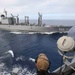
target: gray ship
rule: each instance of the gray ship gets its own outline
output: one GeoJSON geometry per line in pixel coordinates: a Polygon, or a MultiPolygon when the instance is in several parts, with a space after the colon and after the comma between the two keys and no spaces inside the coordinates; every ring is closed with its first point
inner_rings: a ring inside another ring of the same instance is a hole
{"type": "Polygon", "coordinates": [[[29,17],[27,16],[25,16],[25,22],[23,23],[19,23],[19,17],[17,16],[13,16],[11,13],[11,17],[7,17],[7,12],[5,9],[4,14],[1,14],[0,17],[1,18],[0,23],[0,30],[4,30],[18,32],[33,32],[40,33],[44,33],[48,32],[48,33],[52,32],[56,33],[57,32],[67,32],[73,27],[71,26],[48,26],[44,24],[42,24],[42,14],[38,13],[39,17],[38,15],[38,24],[30,24],[29,21],[29,17]]]}

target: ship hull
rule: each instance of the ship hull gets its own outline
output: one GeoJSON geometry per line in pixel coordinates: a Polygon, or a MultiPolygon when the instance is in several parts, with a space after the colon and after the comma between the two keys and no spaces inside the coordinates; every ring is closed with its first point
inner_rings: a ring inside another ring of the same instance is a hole
{"type": "Polygon", "coordinates": [[[49,27],[41,26],[32,26],[18,25],[0,25],[0,30],[14,31],[15,31],[19,32],[17,31],[25,32],[65,32],[69,31],[72,26],[53,26],[49,27]]]}

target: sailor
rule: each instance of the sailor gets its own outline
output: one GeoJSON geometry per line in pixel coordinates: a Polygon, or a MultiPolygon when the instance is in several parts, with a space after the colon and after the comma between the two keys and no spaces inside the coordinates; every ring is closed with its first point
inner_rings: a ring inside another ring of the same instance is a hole
{"type": "Polygon", "coordinates": [[[37,70],[37,75],[59,75],[55,73],[49,73],[48,71],[50,67],[51,63],[47,57],[44,53],[40,53],[42,54],[39,54],[35,61],[35,63],[37,70]]]}

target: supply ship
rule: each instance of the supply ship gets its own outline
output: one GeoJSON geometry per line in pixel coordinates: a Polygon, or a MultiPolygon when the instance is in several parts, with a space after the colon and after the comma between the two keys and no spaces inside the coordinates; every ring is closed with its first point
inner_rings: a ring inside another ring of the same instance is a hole
{"type": "Polygon", "coordinates": [[[0,17],[1,18],[0,23],[0,30],[4,30],[18,32],[32,32],[41,33],[52,32],[56,33],[57,32],[67,32],[73,27],[71,26],[62,26],[64,25],[60,26],[62,25],[58,26],[53,26],[42,24],[42,14],[38,13],[38,24],[30,24],[29,21],[29,17],[27,16],[25,16],[25,19],[23,23],[20,23],[19,21],[19,17],[17,16],[13,16],[12,13],[10,17],[7,17],[7,12],[8,11],[4,10],[4,14],[1,14],[0,17]]]}

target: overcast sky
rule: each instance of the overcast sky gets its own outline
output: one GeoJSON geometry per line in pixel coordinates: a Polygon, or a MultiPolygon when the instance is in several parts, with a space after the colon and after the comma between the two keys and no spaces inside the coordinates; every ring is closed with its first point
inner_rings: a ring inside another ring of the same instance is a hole
{"type": "Polygon", "coordinates": [[[28,15],[30,18],[31,19],[37,19],[38,15],[38,12],[42,13],[43,17],[43,19],[66,19],[67,20],[68,19],[75,20],[75,0],[0,0],[0,12],[2,13],[4,9],[5,8],[8,12],[8,17],[11,13],[16,16],[16,15],[20,15],[19,16],[21,19],[25,17],[24,16],[28,15]]]}

